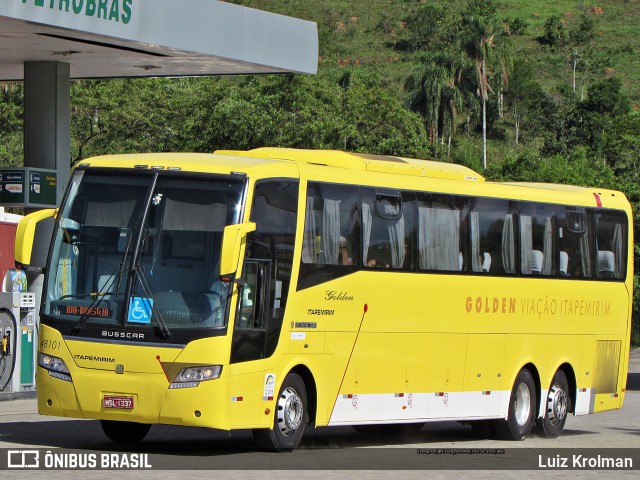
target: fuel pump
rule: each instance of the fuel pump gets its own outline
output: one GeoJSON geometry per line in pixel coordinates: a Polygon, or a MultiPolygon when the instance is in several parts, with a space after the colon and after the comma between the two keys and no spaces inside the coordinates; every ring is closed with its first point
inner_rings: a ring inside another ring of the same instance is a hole
{"type": "Polygon", "coordinates": [[[9,392],[15,393],[35,390],[35,362],[37,351],[36,293],[27,292],[1,292],[0,297],[0,394],[9,392]]]}
{"type": "Polygon", "coordinates": [[[21,390],[29,390],[34,388],[35,384],[35,372],[36,336],[36,316],[35,311],[36,305],[35,294],[28,292],[21,292],[20,295],[20,358],[20,382],[21,390]]]}
{"type": "Polygon", "coordinates": [[[15,316],[11,309],[2,306],[0,309],[0,333],[1,337],[0,350],[0,392],[13,389],[9,386],[12,380],[16,364],[16,338],[17,324],[15,316]]]}

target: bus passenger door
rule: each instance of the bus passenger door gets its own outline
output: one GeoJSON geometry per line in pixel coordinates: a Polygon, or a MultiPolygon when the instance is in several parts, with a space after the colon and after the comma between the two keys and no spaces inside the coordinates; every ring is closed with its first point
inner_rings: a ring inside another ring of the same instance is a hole
{"type": "Polygon", "coordinates": [[[256,183],[250,217],[250,221],[255,223],[256,229],[247,235],[242,280],[244,284],[238,291],[239,296],[233,333],[229,369],[232,404],[231,409],[232,423],[239,427],[253,425],[259,420],[263,423],[272,417],[264,415],[263,397],[270,397],[266,394],[268,382],[275,382],[276,386],[282,380],[272,368],[274,363],[266,360],[274,355],[277,348],[283,321],[292,270],[297,220],[298,193],[299,189],[297,180],[289,179],[276,180],[268,179],[256,183]]]}
{"type": "Polygon", "coordinates": [[[268,297],[270,278],[270,260],[248,260],[244,263],[243,284],[239,289],[239,299],[237,305],[235,323],[232,339],[230,365],[230,386],[231,406],[230,413],[231,427],[250,427],[255,426],[259,420],[259,408],[262,400],[264,369],[262,362],[257,363],[254,361],[263,359],[265,355],[267,315],[268,309],[268,297]]]}
{"type": "Polygon", "coordinates": [[[239,291],[240,296],[237,309],[231,349],[231,363],[240,363],[264,358],[265,352],[266,328],[268,308],[268,303],[270,260],[246,260],[244,268],[243,280],[244,284],[239,291]]]}

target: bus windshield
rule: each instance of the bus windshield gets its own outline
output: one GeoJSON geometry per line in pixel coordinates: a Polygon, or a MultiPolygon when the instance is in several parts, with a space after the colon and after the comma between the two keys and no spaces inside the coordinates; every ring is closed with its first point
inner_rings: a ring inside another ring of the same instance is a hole
{"type": "Polygon", "coordinates": [[[129,329],[140,333],[132,338],[151,340],[166,340],[177,331],[182,338],[186,332],[192,332],[188,339],[207,335],[203,331],[222,330],[227,324],[226,305],[228,285],[219,281],[219,261],[223,230],[226,225],[238,223],[245,181],[226,177],[186,176],[178,173],[149,171],[126,175],[112,171],[78,171],[74,174],[66,200],[60,209],[48,271],[44,314],[70,335],[95,336],[113,333],[116,338],[128,338],[123,333],[129,329]]]}

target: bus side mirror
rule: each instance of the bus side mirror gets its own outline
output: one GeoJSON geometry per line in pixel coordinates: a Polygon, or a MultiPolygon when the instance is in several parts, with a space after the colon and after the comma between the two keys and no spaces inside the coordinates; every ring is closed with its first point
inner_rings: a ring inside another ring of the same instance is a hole
{"type": "Polygon", "coordinates": [[[46,264],[47,257],[55,223],[56,209],[45,209],[30,214],[26,216],[19,222],[16,234],[14,255],[16,266],[27,271],[43,271],[46,264]]]}
{"type": "Polygon", "coordinates": [[[237,271],[240,260],[240,254],[242,245],[246,243],[247,234],[256,230],[256,225],[253,221],[239,224],[229,225],[224,228],[221,250],[220,269],[220,277],[229,277],[224,279],[228,281],[232,280],[237,271]]]}

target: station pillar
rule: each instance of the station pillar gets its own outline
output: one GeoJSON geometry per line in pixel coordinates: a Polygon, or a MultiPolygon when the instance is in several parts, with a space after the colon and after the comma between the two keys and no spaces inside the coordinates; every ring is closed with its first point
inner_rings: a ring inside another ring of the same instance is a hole
{"type": "Polygon", "coordinates": [[[24,166],[57,170],[56,204],[60,205],[69,176],[71,155],[70,140],[70,67],[68,63],[52,61],[33,61],[24,63],[24,166]]]}

